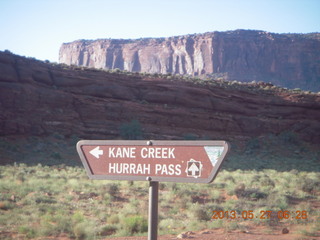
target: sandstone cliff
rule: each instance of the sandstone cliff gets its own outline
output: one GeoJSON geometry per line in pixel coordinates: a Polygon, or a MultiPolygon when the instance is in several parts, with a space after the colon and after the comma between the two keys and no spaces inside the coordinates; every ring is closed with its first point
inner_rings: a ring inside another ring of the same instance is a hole
{"type": "Polygon", "coordinates": [[[166,38],[150,38],[131,40],[115,39],[81,40],[63,44],[60,49],[59,58],[60,63],[70,64],[107,69],[118,69],[136,72],[186,74],[197,76],[210,76],[214,78],[221,77],[230,80],[236,80],[245,82],[256,81],[270,82],[274,84],[291,88],[298,88],[316,91],[320,91],[320,34],[275,34],[262,31],[238,30],[226,32],[214,32],[166,38]]]}
{"type": "Polygon", "coordinates": [[[245,85],[234,84],[223,82],[211,82],[195,83],[183,81],[178,78],[169,80],[155,77],[136,74],[112,73],[90,69],[84,69],[77,67],[70,68],[62,65],[55,65],[0,52],[0,135],[4,136],[13,135],[31,135],[40,136],[58,133],[66,136],[75,135],[92,138],[113,138],[119,136],[119,126],[136,118],[141,123],[146,138],[161,139],[177,139],[192,132],[195,136],[229,140],[256,137],[269,134],[279,134],[285,131],[294,132],[306,140],[315,143],[320,143],[320,95],[289,91],[279,89],[267,84],[245,85]]]}

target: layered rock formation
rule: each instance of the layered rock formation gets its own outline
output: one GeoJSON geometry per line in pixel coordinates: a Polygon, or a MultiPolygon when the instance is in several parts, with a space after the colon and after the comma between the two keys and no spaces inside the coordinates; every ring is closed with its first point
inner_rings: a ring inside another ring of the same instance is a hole
{"type": "Polygon", "coordinates": [[[170,80],[136,74],[111,73],[92,69],[84,69],[77,67],[70,68],[62,65],[55,65],[0,52],[0,135],[44,136],[57,133],[66,136],[76,135],[85,138],[113,139],[119,136],[119,126],[136,118],[142,125],[145,139],[180,139],[185,135],[190,133],[202,138],[221,139],[230,140],[257,137],[269,134],[279,134],[285,131],[292,132],[313,143],[320,143],[320,95],[288,91],[274,87],[269,84],[243,85],[220,82],[205,82],[201,84],[175,79],[170,80]]]}
{"type": "Polygon", "coordinates": [[[320,92],[320,34],[275,34],[262,31],[238,30],[226,32],[214,32],[166,38],[153,38],[130,40],[115,39],[81,40],[63,44],[60,49],[59,60],[62,63],[107,69],[118,69],[136,72],[186,74],[197,76],[202,75],[214,77],[222,76],[226,79],[248,82],[253,80],[258,81],[270,82],[274,84],[291,88],[301,88],[320,92]]]}

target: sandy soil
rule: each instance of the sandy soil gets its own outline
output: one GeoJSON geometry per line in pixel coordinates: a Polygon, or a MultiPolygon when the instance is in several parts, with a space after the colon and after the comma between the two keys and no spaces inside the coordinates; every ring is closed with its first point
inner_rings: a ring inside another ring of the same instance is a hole
{"type": "MultiPolygon", "coordinates": [[[[277,226],[277,227],[270,228],[263,226],[265,227],[257,227],[243,231],[238,230],[227,232],[223,229],[217,229],[211,230],[209,229],[198,232],[184,232],[180,234],[176,235],[170,235],[158,236],[158,240],[166,240],[183,239],[206,240],[275,240],[316,240],[320,239],[320,230],[317,234],[317,236],[305,236],[300,234],[299,230],[304,229],[300,226],[295,226],[287,227],[290,233],[282,233],[284,227],[277,226]]],[[[105,238],[111,240],[146,240],[148,237],[118,237],[116,238],[105,238]]]]}

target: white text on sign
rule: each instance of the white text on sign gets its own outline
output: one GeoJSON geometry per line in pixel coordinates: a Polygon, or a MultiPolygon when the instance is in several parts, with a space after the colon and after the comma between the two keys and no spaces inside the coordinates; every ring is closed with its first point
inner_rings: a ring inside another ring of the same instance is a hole
{"type": "MultiPolygon", "coordinates": [[[[168,164],[158,163],[152,166],[150,164],[136,163],[123,163],[120,162],[116,163],[109,163],[108,168],[109,174],[141,174],[148,175],[153,174],[157,175],[166,176],[181,175],[182,171],[181,170],[182,167],[181,164],[168,164]]],[[[136,159],[139,163],[139,160],[156,159],[175,159],[175,147],[144,147],[140,148],[132,147],[113,147],[108,147],[108,157],[114,159],[136,159]]]]}
{"type": "MultiPolygon", "coordinates": [[[[109,174],[150,174],[151,172],[151,165],[149,164],[145,164],[125,163],[109,163],[108,167],[109,171],[109,174]]],[[[168,176],[177,175],[181,175],[181,165],[179,164],[173,165],[175,164],[156,164],[155,166],[154,173],[157,175],[170,175],[168,176]]]]}
{"type": "MultiPolygon", "coordinates": [[[[151,148],[143,147],[140,152],[140,156],[137,156],[144,159],[148,158],[157,159],[174,159],[175,157],[174,153],[175,149],[176,148],[164,147],[155,147],[151,148]]],[[[136,147],[109,147],[109,152],[108,154],[109,158],[137,158],[136,151],[136,147]]]]}

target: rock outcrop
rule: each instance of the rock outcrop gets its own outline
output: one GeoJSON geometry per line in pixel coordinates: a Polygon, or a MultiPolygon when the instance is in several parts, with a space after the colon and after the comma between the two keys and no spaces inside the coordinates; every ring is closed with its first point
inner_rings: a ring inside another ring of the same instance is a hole
{"type": "Polygon", "coordinates": [[[214,32],[166,38],[145,38],[133,40],[114,39],[80,40],[63,44],[60,49],[59,59],[60,63],[106,69],[120,69],[135,72],[185,74],[196,76],[205,76],[215,78],[223,78],[229,80],[236,80],[245,82],[256,81],[270,82],[274,84],[290,88],[298,88],[315,91],[320,91],[320,33],[306,34],[276,34],[262,31],[242,30],[225,32],[214,32]]]}
{"type": "Polygon", "coordinates": [[[57,133],[66,136],[75,135],[88,138],[113,139],[119,136],[119,126],[136,118],[141,124],[146,138],[157,139],[179,139],[190,133],[202,138],[224,139],[226,140],[250,138],[270,134],[278,134],[285,131],[292,132],[313,143],[320,143],[320,95],[313,93],[305,93],[301,91],[290,91],[275,87],[270,84],[239,84],[227,82],[190,82],[180,79],[165,79],[149,75],[114,73],[92,69],[85,69],[78,67],[66,67],[21,57],[8,53],[0,52],[0,136],[16,135],[31,136],[42,136],[57,133]]]}

